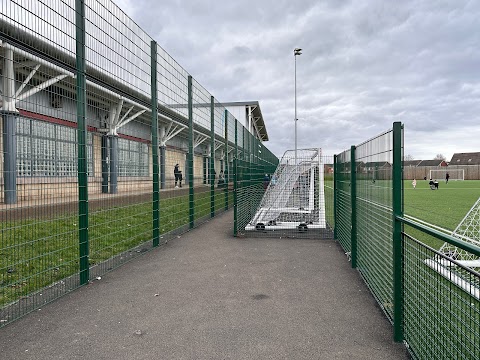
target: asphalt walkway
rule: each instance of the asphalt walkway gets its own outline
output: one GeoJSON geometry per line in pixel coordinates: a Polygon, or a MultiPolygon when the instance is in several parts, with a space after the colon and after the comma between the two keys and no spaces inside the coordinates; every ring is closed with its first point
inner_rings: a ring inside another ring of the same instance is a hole
{"type": "Polygon", "coordinates": [[[81,288],[5,327],[0,330],[0,359],[306,359],[409,359],[404,346],[393,342],[392,327],[378,307],[356,270],[352,270],[340,246],[334,241],[251,238],[236,238],[232,237],[233,215],[230,211],[105,275],[101,279],[81,288]]]}

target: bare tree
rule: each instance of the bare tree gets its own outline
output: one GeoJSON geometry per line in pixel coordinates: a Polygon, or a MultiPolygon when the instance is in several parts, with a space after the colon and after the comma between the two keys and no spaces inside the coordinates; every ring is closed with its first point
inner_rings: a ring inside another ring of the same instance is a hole
{"type": "Polygon", "coordinates": [[[413,155],[409,154],[408,154],[404,156],[404,160],[406,161],[410,161],[414,160],[414,159],[413,155]]]}
{"type": "Polygon", "coordinates": [[[441,153],[437,154],[434,158],[434,160],[441,160],[445,161],[446,159],[446,157],[442,154],[441,153]]]}

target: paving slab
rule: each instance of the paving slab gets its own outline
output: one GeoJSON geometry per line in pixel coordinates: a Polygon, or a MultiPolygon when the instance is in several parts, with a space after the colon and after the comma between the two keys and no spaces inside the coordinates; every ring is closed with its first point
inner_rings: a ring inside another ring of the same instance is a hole
{"type": "Polygon", "coordinates": [[[331,240],[282,239],[266,238],[233,238],[233,213],[230,211],[103,276],[97,280],[0,329],[0,359],[273,359],[409,359],[404,345],[393,342],[393,329],[371,295],[357,271],[352,269],[339,244],[331,240]]]}

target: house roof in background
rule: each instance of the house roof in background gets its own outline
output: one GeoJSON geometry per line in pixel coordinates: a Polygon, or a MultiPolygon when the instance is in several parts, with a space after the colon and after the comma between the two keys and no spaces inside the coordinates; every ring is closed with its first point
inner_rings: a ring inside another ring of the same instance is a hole
{"type": "Polygon", "coordinates": [[[480,152],[474,152],[470,153],[454,153],[450,162],[449,165],[480,165],[480,152]]]}
{"type": "Polygon", "coordinates": [[[438,159],[436,160],[423,160],[416,166],[441,166],[442,163],[445,163],[446,166],[447,164],[444,160],[440,160],[438,159]]]}
{"type": "Polygon", "coordinates": [[[407,166],[417,166],[423,161],[421,160],[408,160],[403,162],[404,167],[407,166]]]}

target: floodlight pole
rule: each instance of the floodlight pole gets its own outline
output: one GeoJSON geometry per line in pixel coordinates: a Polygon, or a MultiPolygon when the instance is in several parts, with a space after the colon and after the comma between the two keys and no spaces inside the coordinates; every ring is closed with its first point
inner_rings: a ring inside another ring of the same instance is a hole
{"type": "Polygon", "coordinates": [[[295,126],[295,165],[297,165],[297,120],[298,122],[297,113],[297,95],[296,66],[296,57],[301,54],[301,50],[303,50],[299,48],[295,48],[294,51],[294,56],[295,72],[294,70],[295,78],[294,82],[295,86],[295,116],[294,120],[295,126]]]}

